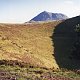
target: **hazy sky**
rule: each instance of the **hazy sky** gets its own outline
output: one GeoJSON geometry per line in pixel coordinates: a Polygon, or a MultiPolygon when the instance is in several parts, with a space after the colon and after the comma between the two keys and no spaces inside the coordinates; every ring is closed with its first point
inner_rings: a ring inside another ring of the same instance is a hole
{"type": "Polygon", "coordinates": [[[32,18],[38,14],[43,11],[46,11],[56,13],[61,13],[65,14],[69,17],[73,17],[79,15],[80,15],[80,0],[0,0],[0,23],[3,23],[1,22],[6,23],[23,23],[30,20],[32,18]]]}

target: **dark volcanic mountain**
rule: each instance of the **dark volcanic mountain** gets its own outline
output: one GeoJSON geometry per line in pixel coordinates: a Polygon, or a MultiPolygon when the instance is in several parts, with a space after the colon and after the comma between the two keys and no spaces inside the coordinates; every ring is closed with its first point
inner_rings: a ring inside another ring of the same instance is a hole
{"type": "Polygon", "coordinates": [[[37,16],[30,20],[31,21],[44,21],[57,20],[63,20],[69,18],[65,15],[60,13],[53,13],[45,11],[41,13],[37,15],[37,16]]]}

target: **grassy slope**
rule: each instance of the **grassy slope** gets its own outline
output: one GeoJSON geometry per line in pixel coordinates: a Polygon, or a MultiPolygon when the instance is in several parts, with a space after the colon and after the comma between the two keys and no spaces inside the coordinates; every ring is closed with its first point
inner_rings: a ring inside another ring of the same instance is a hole
{"type": "Polygon", "coordinates": [[[17,66],[13,67],[11,66],[7,66],[1,65],[0,68],[0,80],[80,80],[80,75],[75,73],[71,71],[62,71],[54,72],[50,70],[46,70],[41,68],[21,68],[17,66]]]}
{"type": "Polygon", "coordinates": [[[58,21],[56,22],[41,23],[39,24],[40,23],[36,24],[0,24],[0,60],[4,60],[2,59],[9,60],[18,60],[23,62],[32,64],[33,65],[41,67],[54,68],[58,68],[58,64],[57,66],[55,59],[52,54],[53,54],[53,43],[51,38],[49,37],[52,36],[53,32],[55,26],[61,22],[58,21]]]}
{"type": "MultiPolygon", "coordinates": [[[[76,69],[80,69],[80,60],[78,60],[74,58],[73,57],[73,53],[72,55],[73,51],[73,48],[74,44],[77,39],[76,40],[76,35],[75,31],[76,25],[80,24],[80,16],[76,16],[78,17],[71,18],[64,21],[58,25],[56,27],[54,31],[55,34],[53,34],[52,39],[53,39],[54,47],[55,48],[54,51],[55,60],[56,60],[58,65],[59,65],[60,68],[66,68],[72,70],[76,69]]],[[[76,51],[75,54],[76,56],[76,51]]]]}

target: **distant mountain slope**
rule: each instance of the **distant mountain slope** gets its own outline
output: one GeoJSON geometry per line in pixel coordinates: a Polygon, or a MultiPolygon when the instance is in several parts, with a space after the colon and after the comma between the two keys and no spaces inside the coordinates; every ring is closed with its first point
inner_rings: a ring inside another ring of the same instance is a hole
{"type": "Polygon", "coordinates": [[[63,20],[69,18],[65,15],[60,13],[53,13],[45,11],[43,12],[42,12],[32,19],[29,21],[43,21],[56,20],[63,20]]]}

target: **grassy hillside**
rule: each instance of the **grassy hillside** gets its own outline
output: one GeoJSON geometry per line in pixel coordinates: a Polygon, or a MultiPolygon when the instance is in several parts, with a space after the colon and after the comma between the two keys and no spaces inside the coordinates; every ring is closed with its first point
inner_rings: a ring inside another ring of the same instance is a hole
{"type": "MultiPolygon", "coordinates": [[[[73,53],[72,55],[73,51],[73,48],[75,44],[73,43],[75,43],[77,39],[77,35],[75,31],[76,27],[76,25],[80,24],[80,16],[75,17],[70,19],[68,19],[64,21],[58,25],[57,25],[53,31],[54,32],[52,37],[53,41],[54,53],[55,59],[60,68],[66,68],[72,70],[76,69],[80,69],[80,60],[73,58],[73,53]]],[[[76,57],[76,53],[75,51],[75,55],[76,57]]]]}
{"type": "Polygon", "coordinates": [[[16,60],[26,63],[30,64],[34,66],[49,68],[53,68],[54,69],[58,68],[58,64],[57,66],[54,56],[52,55],[54,50],[53,45],[53,43],[51,37],[53,33],[54,27],[60,23],[62,21],[55,21],[53,22],[39,23],[35,24],[37,23],[29,24],[0,24],[0,58],[1,62],[3,60],[16,60]]]}
{"type": "Polygon", "coordinates": [[[71,80],[80,80],[80,60],[75,60],[72,54],[72,48],[76,40],[76,34],[74,30],[77,24],[80,24],[80,16],[77,17],[73,18],[65,20],[65,21],[44,22],[33,23],[19,24],[0,24],[0,79],[4,79],[5,80],[9,79],[10,80],[27,80],[25,79],[34,80],[71,80]],[[74,71],[71,71],[72,70],[74,71]]]}
{"type": "Polygon", "coordinates": [[[21,68],[17,66],[13,67],[11,66],[7,66],[1,65],[0,68],[0,80],[80,80],[80,75],[75,73],[71,71],[62,71],[54,72],[50,70],[46,70],[41,68],[21,68]]]}
{"type": "Polygon", "coordinates": [[[47,68],[53,69],[55,70],[60,68],[64,68],[72,70],[76,69],[80,69],[80,60],[76,60],[73,58],[71,57],[74,56],[70,54],[72,54],[72,48],[76,39],[76,35],[75,30],[74,30],[77,24],[80,24],[80,16],[77,17],[73,17],[75,18],[68,19],[64,21],[45,22],[35,23],[17,24],[0,24],[0,64],[6,63],[9,64],[13,64],[11,63],[22,65],[22,64],[17,62],[18,61],[23,63],[24,66],[25,63],[27,67],[27,63],[28,64],[32,66],[47,68]],[[7,61],[7,62],[5,61],[6,59],[7,61]]]}

